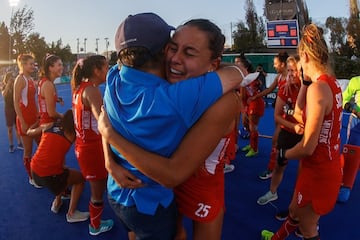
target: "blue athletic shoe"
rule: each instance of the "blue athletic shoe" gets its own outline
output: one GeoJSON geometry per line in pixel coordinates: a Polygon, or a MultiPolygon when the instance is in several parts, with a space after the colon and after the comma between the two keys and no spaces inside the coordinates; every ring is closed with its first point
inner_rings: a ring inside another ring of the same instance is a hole
{"type": "Polygon", "coordinates": [[[109,219],[110,220],[101,220],[101,222],[99,228],[93,228],[90,224],[89,227],[89,234],[95,236],[100,234],[101,233],[106,232],[111,230],[114,224],[113,220],[109,219]]]}
{"type": "Polygon", "coordinates": [[[350,188],[342,186],[340,189],[338,196],[338,197],[337,201],[341,203],[343,203],[347,202],[350,196],[351,191],[350,188]]]}

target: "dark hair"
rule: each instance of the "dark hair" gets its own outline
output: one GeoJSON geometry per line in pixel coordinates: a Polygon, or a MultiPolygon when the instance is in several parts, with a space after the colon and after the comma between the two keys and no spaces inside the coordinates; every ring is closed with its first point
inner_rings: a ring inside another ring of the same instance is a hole
{"type": "Polygon", "coordinates": [[[244,53],[242,53],[238,56],[235,57],[238,58],[239,58],[245,69],[250,73],[254,72],[254,69],[251,63],[246,57],[244,53]]]}
{"type": "Polygon", "coordinates": [[[50,78],[50,69],[49,71],[50,66],[52,66],[59,60],[61,60],[61,58],[55,55],[50,54],[46,54],[46,56],[44,57],[40,75],[43,77],[50,78]]]}
{"type": "Polygon", "coordinates": [[[84,59],[79,59],[73,70],[72,75],[71,84],[72,90],[75,90],[81,83],[83,79],[89,78],[92,76],[94,68],[99,69],[101,69],[104,65],[106,63],[106,59],[105,56],[99,55],[92,55],[94,56],[89,56],[84,59]]]}
{"type": "Polygon", "coordinates": [[[75,129],[74,122],[73,113],[71,109],[69,109],[63,115],[63,117],[60,121],[60,126],[64,132],[71,133],[75,134],[75,129]]]}
{"type": "Polygon", "coordinates": [[[211,50],[212,54],[212,59],[217,59],[215,58],[221,57],[224,49],[225,40],[225,36],[222,33],[220,28],[215,24],[209,20],[207,19],[192,19],[183,24],[182,26],[193,26],[206,33],[208,37],[209,43],[208,48],[211,50]]]}
{"type": "Polygon", "coordinates": [[[161,62],[159,61],[163,59],[164,54],[162,50],[159,53],[155,54],[151,54],[151,53],[147,48],[143,47],[129,47],[120,51],[118,55],[118,58],[121,64],[127,66],[135,68],[141,68],[147,66],[145,65],[161,62]]]}
{"type": "Polygon", "coordinates": [[[282,63],[286,64],[287,59],[289,56],[287,52],[285,51],[281,51],[274,57],[279,59],[278,60],[282,63]]]}

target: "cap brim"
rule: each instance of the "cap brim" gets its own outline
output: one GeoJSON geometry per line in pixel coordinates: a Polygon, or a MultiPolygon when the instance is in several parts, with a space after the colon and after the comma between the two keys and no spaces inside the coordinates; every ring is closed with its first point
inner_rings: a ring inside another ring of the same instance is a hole
{"type": "Polygon", "coordinates": [[[246,86],[252,82],[257,79],[260,73],[261,72],[253,72],[255,73],[250,73],[243,78],[243,80],[240,85],[243,87],[246,86]]]}

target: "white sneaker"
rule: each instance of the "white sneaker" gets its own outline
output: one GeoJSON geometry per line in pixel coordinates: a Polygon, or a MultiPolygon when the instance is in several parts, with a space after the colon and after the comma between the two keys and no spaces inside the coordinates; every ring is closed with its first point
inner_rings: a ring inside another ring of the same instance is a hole
{"type": "Polygon", "coordinates": [[[224,173],[228,173],[234,171],[235,167],[233,164],[225,164],[224,167],[224,173]]]}
{"type": "Polygon", "coordinates": [[[61,200],[59,205],[56,206],[55,203],[55,201],[52,202],[51,211],[56,214],[58,214],[61,207],[62,207],[63,203],[63,201],[61,200]]]}
{"type": "Polygon", "coordinates": [[[33,179],[29,178],[29,184],[35,187],[36,188],[40,189],[44,187],[43,186],[37,185],[33,179]]]}
{"type": "Polygon", "coordinates": [[[270,202],[271,201],[277,200],[278,198],[277,192],[273,193],[270,191],[268,191],[265,195],[261,196],[257,201],[258,204],[260,205],[264,205],[270,202]]]}
{"type": "Polygon", "coordinates": [[[89,212],[82,212],[78,210],[74,210],[76,211],[70,216],[71,215],[67,214],[66,215],[67,222],[72,223],[86,221],[89,217],[89,212]]]}

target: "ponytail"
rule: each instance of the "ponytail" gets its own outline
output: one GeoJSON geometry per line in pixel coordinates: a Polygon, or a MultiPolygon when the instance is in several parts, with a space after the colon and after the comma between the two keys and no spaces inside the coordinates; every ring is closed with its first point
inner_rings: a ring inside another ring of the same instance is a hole
{"type": "Polygon", "coordinates": [[[99,55],[94,55],[92,56],[87,57],[84,59],[79,59],[75,66],[73,70],[72,76],[71,85],[73,91],[79,86],[84,79],[90,78],[93,74],[94,69],[100,69],[106,64],[106,60],[105,56],[99,55]]]}
{"type": "Polygon", "coordinates": [[[73,91],[81,84],[83,77],[83,71],[82,73],[83,64],[84,60],[83,59],[79,59],[76,64],[73,70],[72,74],[71,85],[72,91],[73,91]]]}

